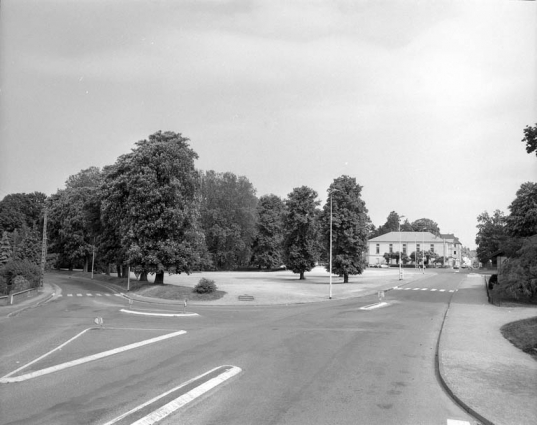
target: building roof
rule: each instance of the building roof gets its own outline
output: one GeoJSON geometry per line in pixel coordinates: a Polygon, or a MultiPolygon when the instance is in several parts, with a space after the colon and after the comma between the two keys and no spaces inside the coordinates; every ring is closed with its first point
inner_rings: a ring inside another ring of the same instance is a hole
{"type": "Polygon", "coordinates": [[[390,232],[368,240],[371,242],[400,242],[435,243],[442,243],[443,239],[434,235],[429,232],[390,232]]]}
{"type": "Polygon", "coordinates": [[[460,240],[453,234],[440,234],[440,237],[443,239],[449,240],[454,242],[456,244],[461,244],[460,240]]]}

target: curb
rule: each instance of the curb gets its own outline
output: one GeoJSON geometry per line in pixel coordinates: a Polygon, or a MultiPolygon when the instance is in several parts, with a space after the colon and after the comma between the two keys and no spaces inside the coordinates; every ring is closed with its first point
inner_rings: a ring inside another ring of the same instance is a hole
{"type": "Polygon", "coordinates": [[[443,376],[444,368],[441,359],[441,352],[440,348],[442,335],[444,329],[444,325],[450,309],[452,297],[449,302],[443,318],[437,342],[436,346],[435,361],[435,370],[437,377],[443,388],[456,404],[457,404],[468,413],[480,421],[480,425],[495,425],[494,423],[484,417],[469,406],[459,397],[455,394],[446,381],[443,376]]]}

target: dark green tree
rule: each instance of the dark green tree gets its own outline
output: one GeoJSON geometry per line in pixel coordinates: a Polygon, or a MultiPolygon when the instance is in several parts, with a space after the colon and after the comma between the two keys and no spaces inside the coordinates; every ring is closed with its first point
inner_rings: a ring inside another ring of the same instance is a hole
{"type": "Polygon", "coordinates": [[[349,275],[361,274],[366,266],[364,255],[367,250],[368,226],[369,219],[367,215],[367,209],[361,197],[362,186],[356,183],[355,178],[344,175],[334,180],[328,191],[329,195],[323,209],[322,227],[325,238],[325,250],[329,250],[330,242],[330,192],[332,196],[332,272],[344,277],[344,283],[348,283],[349,275]]]}
{"type": "Polygon", "coordinates": [[[0,203],[0,231],[5,231],[12,232],[16,229],[20,229],[24,226],[30,228],[39,227],[43,214],[43,209],[46,195],[40,192],[27,193],[20,193],[10,194],[4,197],[0,203]]]}
{"type": "Polygon", "coordinates": [[[509,205],[510,215],[506,217],[506,230],[511,236],[518,237],[525,237],[537,234],[537,183],[527,182],[522,184],[520,188],[516,193],[516,199],[509,205]]]}
{"type": "Polygon", "coordinates": [[[255,188],[245,176],[237,176],[231,172],[219,173],[208,171],[201,175],[201,224],[206,240],[207,248],[210,254],[213,265],[218,269],[228,270],[248,265],[251,258],[251,250],[256,231],[256,211],[257,201],[255,188]]]}
{"type": "Polygon", "coordinates": [[[284,220],[284,259],[286,267],[294,272],[299,274],[301,280],[305,279],[304,273],[311,270],[314,266],[319,257],[318,226],[316,207],[321,203],[317,199],[317,192],[306,186],[293,189],[285,201],[286,211],[287,212],[284,220]]]}
{"type": "Polygon", "coordinates": [[[261,268],[275,268],[283,265],[283,222],[285,214],[285,204],[277,195],[263,195],[259,200],[257,207],[257,233],[253,245],[253,252],[252,263],[261,268]]]}
{"type": "Polygon", "coordinates": [[[526,143],[526,150],[528,154],[530,154],[534,151],[537,156],[537,124],[533,127],[529,126],[529,125],[524,129],[524,133],[525,137],[521,141],[526,143]]]}
{"type": "Polygon", "coordinates": [[[485,264],[490,259],[492,255],[500,249],[502,243],[505,239],[506,235],[506,218],[503,212],[499,210],[495,210],[493,214],[489,215],[486,211],[481,214],[476,218],[478,222],[477,227],[478,231],[475,242],[478,245],[477,250],[477,255],[481,263],[485,264]]]}
{"type": "Polygon", "coordinates": [[[429,232],[436,236],[440,236],[440,230],[437,223],[430,219],[426,218],[423,218],[416,220],[411,224],[413,231],[418,232],[429,232]]]}
{"type": "Polygon", "coordinates": [[[8,235],[8,234],[5,230],[2,234],[2,238],[0,242],[0,267],[4,266],[11,258],[12,256],[12,250],[8,235]]]}
{"type": "Polygon", "coordinates": [[[204,236],[198,225],[199,217],[199,197],[197,193],[200,178],[194,167],[194,160],[199,157],[190,147],[187,139],[177,133],[160,131],[138,142],[132,152],[119,157],[113,166],[107,167],[102,188],[102,219],[108,228],[116,228],[122,246],[125,251],[125,261],[138,272],[155,273],[155,283],[160,284],[164,283],[164,273],[188,273],[200,266],[201,260],[201,253],[204,249],[204,236]]]}
{"type": "Polygon", "coordinates": [[[22,240],[18,245],[13,257],[17,260],[25,260],[31,263],[36,265],[40,265],[41,259],[41,252],[42,242],[40,236],[37,231],[33,229],[29,229],[25,226],[21,230],[22,240]]]}

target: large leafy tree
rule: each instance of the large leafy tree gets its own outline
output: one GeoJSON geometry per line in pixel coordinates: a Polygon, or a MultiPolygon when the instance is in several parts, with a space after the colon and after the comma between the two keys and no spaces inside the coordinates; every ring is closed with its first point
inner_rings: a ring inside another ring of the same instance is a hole
{"type": "Polygon", "coordinates": [[[507,224],[506,228],[508,233],[512,236],[517,237],[525,237],[537,234],[537,183],[527,182],[522,184],[520,188],[516,193],[516,197],[509,207],[510,214],[506,219],[507,224]]]}
{"type": "Polygon", "coordinates": [[[421,218],[411,223],[413,230],[413,231],[420,232],[429,232],[437,236],[440,236],[440,230],[437,223],[430,219],[426,218],[421,218]]]}
{"type": "Polygon", "coordinates": [[[257,200],[255,188],[245,176],[237,176],[231,172],[219,173],[208,171],[201,175],[201,221],[206,240],[207,248],[209,252],[214,266],[219,269],[231,269],[248,265],[251,257],[251,248],[256,232],[256,214],[257,200]]]}
{"type": "MultiPolygon", "coordinates": [[[[325,250],[329,250],[330,240],[330,194],[332,194],[332,272],[344,276],[344,283],[348,283],[349,275],[361,274],[366,266],[363,254],[367,251],[368,224],[369,220],[365,203],[361,197],[362,186],[357,183],[355,178],[344,175],[334,180],[328,191],[329,195],[323,209],[322,225],[325,242],[325,250]]],[[[398,215],[393,211],[388,218],[389,225],[393,225],[393,220],[398,220],[398,215]]],[[[326,269],[329,270],[329,264],[326,269]]]]}
{"type": "Polygon", "coordinates": [[[30,228],[39,227],[41,222],[46,194],[39,192],[28,193],[20,193],[10,194],[4,197],[0,203],[0,231],[6,231],[11,232],[16,229],[22,229],[24,225],[30,228]]]}
{"type": "Polygon", "coordinates": [[[317,192],[306,186],[296,188],[290,193],[285,201],[286,209],[286,213],[284,221],[284,259],[286,267],[299,275],[300,280],[305,279],[304,273],[311,270],[314,267],[319,255],[318,230],[318,224],[316,208],[320,203],[317,199],[317,192]]]}
{"type": "Polygon", "coordinates": [[[285,204],[277,195],[263,195],[259,200],[257,207],[257,233],[253,245],[253,252],[252,263],[261,268],[273,268],[278,267],[283,264],[283,253],[282,249],[283,235],[283,221],[285,213],[285,204]]]}
{"type": "Polygon", "coordinates": [[[132,152],[119,157],[114,165],[107,168],[102,190],[102,218],[109,228],[116,227],[121,246],[125,249],[125,261],[140,273],[146,272],[155,273],[155,283],[164,283],[164,272],[174,273],[189,272],[199,266],[204,245],[203,234],[198,227],[199,213],[199,197],[196,195],[200,177],[194,167],[194,161],[199,156],[189,147],[188,140],[178,133],[160,131],[138,142],[132,152]]]}
{"type": "Polygon", "coordinates": [[[475,242],[478,245],[477,250],[477,255],[481,263],[486,263],[494,253],[498,251],[505,240],[506,232],[506,218],[503,212],[499,210],[495,210],[492,215],[485,211],[476,218],[478,222],[477,227],[478,231],[475,242]]]}
{"type": "Polygon", "coordinates": [[[528,154],[535,152],[536,156],[537,154],[537,124],[533,127],[532,127],[528,125],[524,130],[524,133],[525,137],[521,141],[526,143],[526,150],[528,154]]]}
{"type": "Polygon", "coordinates": [[[70,269],[81,263],[85,271],[89,270],[90,261],[100,226],[100,187],[103,177],[99,168],[91,167],[67,178],[65,189],[58,190],[47,202],[48,206],[48,223],[50,247],[49,251],[58,255],[58,263],[68,265],[70,269]]]}

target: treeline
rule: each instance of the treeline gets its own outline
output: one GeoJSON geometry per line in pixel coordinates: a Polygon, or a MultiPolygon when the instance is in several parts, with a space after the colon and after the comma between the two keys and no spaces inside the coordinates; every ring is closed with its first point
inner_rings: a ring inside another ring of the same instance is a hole
{"type": "Polygon", "coordinates": [[[531,298],[537,296],[537,183],[527,182],[522,184],[516,193],[516,197],[509,207],[510,215],[505,215],[501,210],[495,210],[491,215],[486,211],[477,217],[478,223],[477,227],[478,231],[476,238],[477,254],[481,263],[486,264],[490,262],[496,267],[497,256],[508,258],[499,271],[498,279],[503,289],[515,296],[523,295],[531,298]]]}
{"type": "Polygon", "coordinates": [[[91,167],[69,177],[64,188],[49,197],[39,193],[7,195],[0,203],[0,225],[3,232],[2,265],[25,256],[20,254],[24,239],[36,249],[30,260],[39,265],[41,243],[39,237],[43,224],[43,211],[47,210],[48,264],[57,267],[90,269],[94,254],[96,270],[110,273],[110,264],[117,270],[119,276],[125,276],[127,267],[136,272],[141,280],[147,280],[147,274],[155,274],[155,283],[163,283],[164,273],[188,273],[198,270],[228,270],[250,267],[269,269],[284,266],[303,277],[318,261],[327,262],[330,242],[330,206],[332,210],[333,271],[348,280],[348,275],[361,274],[365,266],[364,255],[372,226],[361,193],[362,188],[353,177],[342,176],[335,179],[328,189],[327,200],[321,209],[317,192],[306,186],[293,189],[285,200],[273,195],[256,196],[256,190],[248,179],[229,172],[202,171],[195,169],[194,162],[198,156],[180,133],[158,132],[137,143],[131,152],[120,156],[115,163],[102,169],[91,167]]]}

